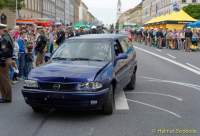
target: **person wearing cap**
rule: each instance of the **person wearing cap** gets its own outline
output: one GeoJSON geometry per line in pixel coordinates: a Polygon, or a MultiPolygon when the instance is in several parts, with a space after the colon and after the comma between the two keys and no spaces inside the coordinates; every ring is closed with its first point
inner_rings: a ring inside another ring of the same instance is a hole
{"type": "Polygon", "coordinates": [[[9,77],[9,68],[12,62],[13,51],[13,47],[12,43],[11,38],[7,32],[6,29],[7,26],[2,24],[0,24],[0,92],[2,97],[0,99],[0,103],[8,103],[12,101],[12,89],[9,77]]]}

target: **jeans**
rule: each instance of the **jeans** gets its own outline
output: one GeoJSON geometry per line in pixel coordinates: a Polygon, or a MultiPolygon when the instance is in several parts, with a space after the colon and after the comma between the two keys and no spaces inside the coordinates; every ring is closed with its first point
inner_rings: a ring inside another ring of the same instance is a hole
{"type": "Polygon", "coordinates": [[[19,76],[20,78],[24,78],[25,76],[25,54],[23,53],[19,53],[19,59],[18,57],[19,61],[19,76]]]}
{"type": "Polygon", "coordinates": [[[25,72],[24,70],[25,74],[24,76],[26,80],[27,78],[28,80],[28,75],[31,70],[33,67],[32,62],[26,62],[25,67],[25,72]]]}
{"type": "Polygon", "coordinates": [[[9,70],[9,74],[10,80],[13,80],[14,76],[14,71],[13,66],[10,66],[9,70]]]}
{"type": "Polygon", "coordinates": [[[49,46],[49,52],[52,54],[54,50],[54,46],[53,43],[50,43],[49,46]]]}

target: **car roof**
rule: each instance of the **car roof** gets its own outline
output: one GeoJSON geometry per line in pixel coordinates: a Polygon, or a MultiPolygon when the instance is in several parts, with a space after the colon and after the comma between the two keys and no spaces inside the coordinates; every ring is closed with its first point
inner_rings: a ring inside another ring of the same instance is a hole
{"type": "Polygon", "coordinates": [[[106,39],[110,40],[108,39],[113,40],[127,37],[127,35],[125,34],[85,34],[87,35],[83,35],[70,38],[70,40],[90,40],[97,39],[102,40],[100,39],[104,40],[106,39]]]}

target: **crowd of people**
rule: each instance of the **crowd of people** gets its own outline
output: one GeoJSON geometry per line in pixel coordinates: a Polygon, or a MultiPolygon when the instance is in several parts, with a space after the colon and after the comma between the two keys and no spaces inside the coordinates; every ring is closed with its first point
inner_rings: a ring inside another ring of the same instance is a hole
{"type": "Polygon", "coordinates": [[[24,80],[28,79],[28,75],[32,68],[40,65],[45,62],[45,54],[52,54],[55,48],[56,48],[62,44],[66,38],[68,38],[85,34],[92,34],[103,33],[103,29],[93,26],[89,29],[84,29],[81,27],[77,29],[72,28],[74,27],[62,25],[46,27],[41,27],[30,25],[25,25],[17,26],[13,29],[7,29],[7,25],[0,24],[0,84],[1,82],[0,88],[0,92],[2,96],[0,99],[0,103],[6,103],[12,101],[11,88],[10,82],[14,84],[20,80],[24,80]]]}
{"type": "Polygon", "coordinates": [[[187,28],[183,30],[179,30],[173,29],[175,30],[161,29],[147,29],[131,30],[130,32],[132,41],[139,42],[144,42],[145,45],[152,46],[162,49],[163,48],[176,49],[180,50],[183,49],[187,52],[190,52],[193,48],[194,46],[194,49],[198,49],[198,47],[200,44],[200,30],[192,30],[189,28],[187,28]]]}
{"type": "MultiPolygon", "coordinates": [[[[0,99],[0,103],[12,102],[11,87],[10,82],[14,84],[20,80],[24,80],[28,79],[28,75],[32,68],[41,65],[45,62],[45,55],[47,54],[51,55],[55,49],[63,43],[65,39],[75,36],[86,34],[91,34],[104,33],[104,29],[93,26],[89,29],[84,29],[81,27],[77,29],[72,28],[74,27],[62,25],[46,27],[40,27],[32,25],[23,25],[17,26],[13,29],[7,29],[7,25],[0,24],[0,84],[0,92],[2,96],[0,99]]],[[[198,47],[200,44],[200,30],[192,30],[188,28],[187,29],[181,30],[156,29],[149,29],[130,30],[129,37],[133,42],[143,43],[148,46],[154,46],[161,49],[162,48],[179,49],[183,49],[188,52],[192,51],[191,50],[191,44],[198,47]]],[[[109,32],[112,33],[112,31],[109,32]]],[[[118,33],[118,31],[115,32],[118,33]]]]}

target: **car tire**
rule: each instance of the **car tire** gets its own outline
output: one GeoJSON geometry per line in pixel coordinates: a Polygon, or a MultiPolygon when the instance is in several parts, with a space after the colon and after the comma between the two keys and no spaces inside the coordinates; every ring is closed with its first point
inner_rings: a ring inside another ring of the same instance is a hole
{"type": "Polygon", "coordinates": [[[136,78],[136,72],[134,72],[131,77],[131,80],[127,86],[127,90],[135,90],[136,78]]]}
{"type": "Polygon", "coordinates": [[[114,93],[113,86],[111,85],[107,98],[103,106],[103,113],[107,115],[111,115],[113,113],[114,109],[114,93]]]}
{"type": "Polygon", "coordinates": [[[43,113],[45,110],[44,109],[40,107],[32,106],[33,111],[36,113],[43,113]]]}

